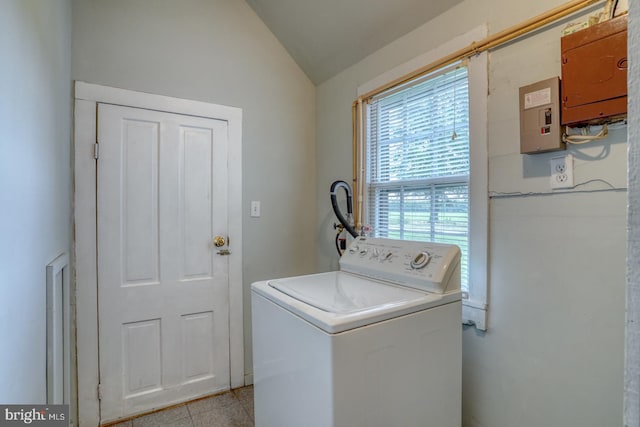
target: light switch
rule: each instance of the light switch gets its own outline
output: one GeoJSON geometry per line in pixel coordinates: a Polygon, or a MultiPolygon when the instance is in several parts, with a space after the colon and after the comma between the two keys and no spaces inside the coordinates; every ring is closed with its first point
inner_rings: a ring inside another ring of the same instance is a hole
{"type": "Polygon", "coordinates": [[[260,217],[261,213],[261,202],[259,201],[251,201],[251,209],[250,216],[253,217],[260,217]]]}

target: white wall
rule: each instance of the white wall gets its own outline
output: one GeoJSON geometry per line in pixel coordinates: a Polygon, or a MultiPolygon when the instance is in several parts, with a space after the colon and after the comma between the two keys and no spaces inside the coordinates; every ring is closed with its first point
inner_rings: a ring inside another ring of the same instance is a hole
{"type": "Polygon", "coordinates": [[[155,2],[147,0],[73,0],[73,56],[72,75],[74,79],[104,85],[238,107],[243,109],[243,267],[245,295],[245,366],[248,374],[252,372],[249,286],[254,281],[315,271],[315,244],[312,233],[316,222],[315,192],[315,87],[245,2],[234,0],[190,0],[155,2]],[[249,218],[249,207],[252,200],[262,201],[262,217],[249,218]]]}
{"type": "MultiPolygon", "coordinates": [[[[463,423],[467,427],[622,426],[626,231],[626,191],[609,191],[611,187],[626,188],[626,129],[615,130],[607,141],[568,150],[575,155],[575,179],[583,193],[490,199],[489,274],[489,331],[485,334],[466,327],[463,336],[463,423]]],[[[317,126],[318,269],[328,270],[336,266],[328,188],[333,179],[351,179],[351,105],[359,85],[486,22],[492,34],[564,3],[560,0],[525,1],[491,0],[480,2],[467,0],[443,15],[394,42],[318,87],[317,126]]],[[[560,74],[560,32],[566,20],[489,53],[488,125],[490,190],[491,194],[518,192],[549,192],[549,160],[554,154],[519,155],[518,87],[560,74]]]]}
{"type": "Polygon", "coordinates": [[[62,253],[70,251],[71,215],[70,129],[71,125],[71,2],[66,0],[3,0],[0,5],[0,279],[0,403],[46,403],[46,265],[62,253]]]}

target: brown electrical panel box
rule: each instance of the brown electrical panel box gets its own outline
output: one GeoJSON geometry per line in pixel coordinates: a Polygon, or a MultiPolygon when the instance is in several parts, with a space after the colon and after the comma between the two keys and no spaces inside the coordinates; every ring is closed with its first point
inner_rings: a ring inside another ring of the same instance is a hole
{"type": "Polygon", "coordinates": [[[562,85],[561,89],[562,99],[562,125],[597,124],[626,115],[627,109],[627,15],[623,15],[565,36],[561,38],[562,85]]]}
{"type": "Polygon", "coordinates": [[[519,88],[520,122],[520,153],[525,154],[532,154],[565,149],[565,144],[562,140],[562,127],[560,121],[560,80],[557,76],[549,79],[519,88]]]}

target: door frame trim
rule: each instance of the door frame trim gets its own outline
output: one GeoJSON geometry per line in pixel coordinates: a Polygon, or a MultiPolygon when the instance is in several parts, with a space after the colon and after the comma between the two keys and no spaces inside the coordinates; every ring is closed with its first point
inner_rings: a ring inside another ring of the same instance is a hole
{"type": "Polygon", "coordinates": [[[233,240],[233,256],[229,256],[230,381],[232,389],[245,385],[244,361],[244,349],[242,252],[242,110],[239,108],[116,88],[76,81],[74,99],[74,223],[75,233],[73,259],[75,265],[78,391],[78,419],[80,425],[98,426],[100,421],[98,390],[99,375],[97,270],[96,177],[96,163],[94,159],[94,145],[96,141],[96,107],[98,103],[104,103],[224,120],[228,122],[229,142],[228,150],[229,220],[229,235],[233,240]]]}

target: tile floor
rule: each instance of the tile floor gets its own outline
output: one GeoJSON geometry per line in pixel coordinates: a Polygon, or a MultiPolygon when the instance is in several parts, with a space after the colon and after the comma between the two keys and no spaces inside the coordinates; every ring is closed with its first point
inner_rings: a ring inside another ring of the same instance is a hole
{"type": "Polygon", "coordinates": [[[113,424],[108,427],[240,427],[254,427],[253,398],[253,387],[249,386],[230,391],[219,395],[191,402],[119,423],[113,424]]]}

